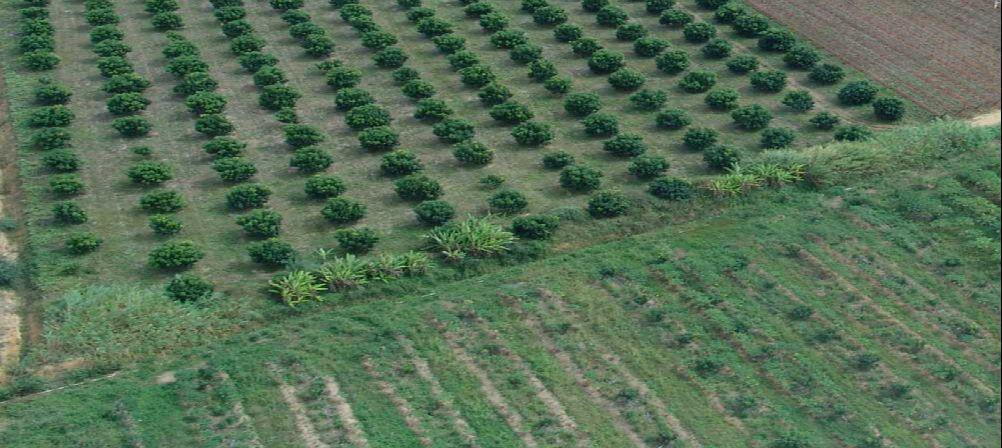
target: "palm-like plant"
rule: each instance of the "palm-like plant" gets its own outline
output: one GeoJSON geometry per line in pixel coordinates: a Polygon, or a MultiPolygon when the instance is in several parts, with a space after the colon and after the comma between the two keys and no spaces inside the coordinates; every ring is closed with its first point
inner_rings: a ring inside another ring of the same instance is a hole
{"type": "Polygon", "coordinates": [[[353,254],[346,254],[345,256],[332,258],[323,264],[317,271],[321,280],[326,286],[328,290],[334,291],[355,288],[363,285],[368,282],[367,275],[369,268],[368,264],[361,260],[353,254]]]}
{"type": "Polygon", "coordinates": [[[492,223],[485,217],[470,217],[464,221],[439,227],[427,234],[426,239],[431,250],[437,250],[450,260],[457,260],[467,256],[480,257],[494,255],[506,251],[515,239],[514,235],[496,224],[492,223]]]}
{"type": "Polygon", "coordinates": [[[739,166],[735,166],[730,169],[728,173],[709,182],[706,188],[714,195],[720,197],[733,197],[742,195],[752,190],[761,186],[763,182],[763,178],[756,174],[751,173],[744,170],[739,166]]]}
{"type": "Polygon", "coordinates": [[[295,270],[283,276],[271,280],[269,283],[272,292],[279,296],[283,302],[290,306],[295,306],[300,303],[313,299],[317,300],[321,300],[319,293],[324,290],[324,286],[309,272],[302,270],[295,270]]]}
{"type": "Polygon", "coordinates": [[[805,174],[805,166],[801,164],[782,165],[769,163],[770,164],[760,164],[754,165],[747,170],[747,173],[757,176],[763,180],[767,185],[776,187],[791,183],[797,182],[803,179],[805,174]]]}

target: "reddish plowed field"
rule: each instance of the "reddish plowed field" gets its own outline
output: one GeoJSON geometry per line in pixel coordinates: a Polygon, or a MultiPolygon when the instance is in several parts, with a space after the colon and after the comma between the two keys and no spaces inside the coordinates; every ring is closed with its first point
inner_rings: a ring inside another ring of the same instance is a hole
{"type": "Polygon", "coordinates": [[[999,106],[1002,59],[1000,52],[1000,9],[994,9],[991,0],[856,0],[852,1],[792,0],[748,0],[749,3],[770,17],[788,26],[815,43],[819,47],[843,60],[935,114],[969,115],[999,106]]]}

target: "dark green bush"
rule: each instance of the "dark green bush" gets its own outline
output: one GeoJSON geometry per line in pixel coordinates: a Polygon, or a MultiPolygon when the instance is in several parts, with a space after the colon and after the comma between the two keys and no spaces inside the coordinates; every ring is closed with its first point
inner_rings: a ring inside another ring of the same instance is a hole
{"type": "Polygon", "coordinates": [[[246,12],[244,8],[236,5],[231,5],[233,6],[218,7],[214,9],[213,14],[217,20],[223,23],[242,19],[246,17],[246,12]]]}
{"type": "Polygon", "coordinates": [[[266,186],[259,184],[250,183],[248,184],[243,184],[233,187],[227,192],[226,197],[227,206],[234,210],[247,210],[264,206],[267,202],[272,194],[272,190],[266,186]]]}
{"type": "Polygon", "coordinates": [[[619,122],[617,116],[612,113],[593,113],[581,120],[584,127],[585,132],[588,136],[595,137],[606,137],[615,135],[619,133],[619,122]]]}
{"type": "Polygon", "coordinates": [[[494,151],[482,143],[473,140],[469,140],[464,142],[459,143],[454,146],[453,153],[454,157],[460,162],[468,165],[477,166],[481,166],[489,164],[494,159],[494,151]]]}
{"type": "Polygon", "coordinates": [[[788,147],[792,145],[796,137],[796,135],[792,129],[786,128],[767,128],[761,132],[760,144],[762,148],[769,149],[779,149],[788,147]]]}
{"type": "Polygon", "coordinates": [[[549,239],[559,226],[559,218],[554,216],[542,215],[537,215],[533,216],[515,217],[512,222],[512,233],[521,238],[537,240],[549,239]]]}
{"type": "Polygon", "coordinates": [[[602,26],[609,27],[617,27],[626,23],[629,19],[628,13],[621,8],[609,5],[601,8],[596,14],[596,23],[602,26]]]}
{"type": "Polygon", "coordinates": [[[355,87],[361,79],[362,75],[358,69],[351,67],[336,67],[326,72],[326,83],[336,91],[341,89],[355,87]]]}
{"type": "Polygon", "coordinates": [[[866,80],[851,82],[842,87],[838,92],[838,97],[841,103],[850,106],[867,104],[873,101],[878,92],[877,88],[866,80]]]}
{"type": "Polygon", "coordinates": [[[709,90],[716,85],[717,79],[716,73],[707,71],[691,71],[684,76],[678,83],[679,88],[688,93],[703,93],[709,90]]]}
{"type": "Polygon", "coordinates": [[[635,41],[633,47],[634,51],[638,56],[645,57],[655,57],[670,47],[670,44],[667,40],[655,37],[641,37],[635,41]]]}
{"type": "Polygon", "coordinates": [[[644,37],[649,34],[648,30],[641,24],[637,23],[626,23],[616,28],[615,37],[619,40],[632,42],[644,37]]]}
{"type": "Polygon", "coordinates": [[[570,92],[572,85],[572,79],[568,77],[552,76],[544,81],[543,85],[546,90],[554,94],[561,95],[570,92]]]}
{"type": "Polygon", "coordinates": [[[720,5],[714,12],[714,20],[719,23],[726,24],[733,24],[735,20],[739,17],[750,13],[750,11],[742,4],[738,2],[730,2],[720,5]]]}
{"type": "Polygon", "coordinates": [[[414,118],[421,120],[434,121],[438,121],[450,116],[455,112],[443,100],[435,98],[425,98],[417,102],[414,114],[414,118]]]}
{"type": "Polygon", "coordinates": [[[117,24],[121,18],[116,14],[112,8],[97,8],[93,9],[89,9],[84,12],[84,18],[87,23],[92,26],[96,26],[113,24],[117,24]]]}
{"type": "Polygon", "coordinates": [[[728,60],[726,64],[728,69],[732,72],[738,74],[743,74],[755,71],[759,68],[759,63],[758,59],[751,55],[738,55],[728,60]]]}
{"type": "MultiPolygon", "coordinates": [[[[417,28],[419,32],[430,38],[441,35],[452,33],[452,24],[446,20],[433,17],[427,17],[419,20],[417,23],[417,28]]],[[[413,10],[410,12],[413,13],[417,11],[413,10]]]]}
{"type": "Polygon", "coordinates": [[[175,30],[183,28],[184,26],[183,18],[179,14],[172,12],[162,12],[154,15],[151,19],[151,23],[155,29],[160,31],[175,30]]]}
{"type": "Polygon", "coordinates": [[[165,294],[173,300],[184,302],[194,302],[210,296],[214,293],[214,288],[211,283],[197,276],[189,274],[180,274],[173,277],[167,284],[165,288],[165,294]]]}
{"type": "Polygon", "coordinates": [[[791,48],[784,56],[783,60],[790,68],[806,70],[810,69],[816,65],[821,59],[821,54],[816,50],[808,45],[802,44],[798,44],[791,48]]]}
{"type": "Polygon", "coordinates": [[[556,6],[546,6],[536,9],[533,13],[533,19],[535,23],[544,26],[552,26],[565,23],[568,19],[568,13],[563,9],[556,6]]]}
{"type": "Polygon", "coordinates": [[[295,259],[296,253],[293,247],[288,243],[275,238],[270,238],[263,241],[252,243],[247,246],[248,256],[256,263],[269,266],[280,266],[289,264],[295,259]]]}
{"type": "Polygon", "coordinates": [[[645,89],[631,95],[629,98],[631,105],[638,110],[649,111],[655,111],[660,109],[667,102],[668,96],[667,92],[660,90],[655,90],[645,89]]]}
{"type": "Polygon", "coordinates": [[[201,147],[205,152],[217,158],[230,157],[237,157],[242,155],[243,151],[247,146],[247,144],[231,137],[219,136],[221,137],[215,137],[201,147]]]}
{"type": "Polygon", "coordinates": [[[457,143],[471,139],[475,136],[475,129],[473,123],[466,119],[450,118],[441,121],[433,126],[433,134],[441,140],[447,143],[457,143]]]}
{"type": "Polygon", "coordinates": [[[875,116],[879,119],[885,121],[899,121],[905,114],[905,102],[897,98],[887,98],[879,98],[873,102],[873,108],[875,116]]]}
{"type": "Polygon", "coordinates": [[[528,206],[528,201],[523,194],[515,190],[503,190],[491,196],[488,200],[488,204],[492,213],[505,214],[515,214],[520,212],[528,206]]]}
{"type": "Polygon", "coordinates": [[[232,53],[238,56],[248,53],[260,51],[267,45],[265,40],[255,35],[243,35],[231,39],[230,44],[230,49],[232,53]]]}
{"type": "Polygon", "coordinates": [[[62,201],[54,204],[52,208],[53,218],[57,223],[64,224],[82,224],[88,221],[88,216],[84,210],[77,203],[70,201],[62,201]]]}
{"type": "Polygon", "coordinates": [[[708,10],[715,10],[719,8],[731,0],[696,0],[696,3],[700,8],[708,10]]]}
{"type": "Polygon", "coordinates": [[[843,68],[839,66],[831,64],[820,64],[814,66],[811,70],[808,77],[812,81],[818,84],[827,85],[832,85],[842,81],[845,76],[845,72],[843,68]]]}
{"type": "Polygon", "coordinates": [[[447,59],[454,70],[460,70],[481,64],[481,60],[477,54],[468,50],[461,50],[447,56],[447,59]]]}
{"type": "Polygon", "coordinates": [[[380,239],[374,230],[367,228],[350,228],[346,229],[339,229],[333,235],[338,242],[339,246],[343,251],[354,254],[363,254],[369,252],[380,239]]]}
{"type": "Polygon", "coordinates": [[[490,12],[480,16],[479,21],[480,26],[486,31],[492,33],[506,29],[510,23],[510,19],[502,13],[498,12],[490,12]]]}
{"type": "Polygon", "coordinates": [[[541,146],[550,142],[555,137],[552,128],[549,124],[534,121],[529,121],[520,124],[514,127],[511,132],[512,136],[519,145],[526,146],[541,146]]]}
{"type": "Polygon", "coordinates": [[[243,215],[237,218],[236,222],[244,231],[248,235],[254,237],[262,237],[264,238],[277,236],[280,232],[282,217],[279,213],[272,210],[258,209],[243,215]]]}
{"type": "Polygon", "coordinates": [[[535,82],[543,82],[558,75],[558,71],[555,65],[549,61],[540,59],[530,62],[528,66],[528,77],[535,82]]]}
{"type": "Polygon", "coordinates": [[[511,49],[518,45],[527,43],[528,39],[523,31],[519,30],[502,30],[504,31],[499,31],[493,34],[490,39],[492,45],[500,49],[511,49]]]}
{"type": "Polygon", "coordinates": [[[678,178],[674,178],[661,177],[652,182],[648,188],[648,192],[657,198],[674,201],[686,200],[692,197],[694,193],[694,187],[688,181],[678,178]]]}
{"type": "Polygon", "coordinates": [[[226,98],[219,94],[212,92],[198,92],[186,97],[185,104],[189,111],[197,115],[210,114],[218,114],[223,112],[227,104],[226,98]]]}
{"type": "Polygon", "coordinates": [[[112,94],[131,92],[141,92],[147,89],[152,84],[148,80],[135,73],[125,73],[127,74],[116,75],[112,77],[102,86],[102,90],[107,93],[112,94]]]}
{"type": "Polygon", "coordinates": [[[667,171],[671,166],[664,157],[658,156],[652,156],[642,155],[634,158],[628,166],[628,172],[632,175],[642,179],[648,179],[658,177],[667,171]]]}
{"type": "Polygon", "coordinates": [[[47,106],[65,104],[69,102],[73,94],[71,89],[63,85],[54,83],[45,77],[33,91],[35,102],[47,106]]]}
{"type": "Polygon", "coordinates": [[[128,169],[126,174],[133,183],[144,185],[157,185],[167,181],[173,178],[173,171],[169,166],[160,162],[146,161],[137,163],[128,169]]]}
{"type": "Polygon", "coordinates": [[[406,150],[396,150],[383,155],[381,162],[380,169],[383,174],[389,176],[402,176],[415,173],[422,170],[424,168],[417,155],[410,151],[406,150]]]}
{"type": "Polygon", "coordinates": [[[581,0],[581,6],[585,11],[592,12],[598,12],[604,7],[609,5],[609,0],[581,0]]]}
{"type": "Polygon", "coordinates": [[[642,73],[637,70],[627,68],[623,68],[609,75],[608,80],[609,84],[614,88],[621,91],[630,91],[635,90],[643,86],[646,81],[646,77],[642,73]]]}
{"type": "Polygon", "coordinates": [[[285,84],[287,81],[287,77],[284,72],[280,68],[273,66],[264,66],[254,73],[252,80],[257,87],[263,87],[278,84],[285,84]]]}
{"type": "Polygon", "coordinates": [[[357,107],[349,111],[346,115],[346,122],[348,126],[355,130],[362,130],[375,127],[384,126],[388,126],[391,122],[391,117],[388,111],[377,105],[372,104],[357,107]]]}
{"type": "Polygon", "coordinates": [[[374,103],[372,95],[368,91],[356,87],[340,89],[335,95],[334,102],[337,109],[344,111],[350,110],[356,107],[374,103]]]}
{"type": "Polygon", "coordinates": [[[150,104],[150,100],[146,98],[140,93],[121,93],[115,95],[108,99],[106,106],[108,111],[112,114],[118,116],[135,114],[144,110],[150,104]]]}
{"type": "Polygon", "coordinates": [[[588,66],[594,73],[601,74],[606,74],[614,72],[624,67],[625,63],[625,58],[623,54],[613,50],[600,49],[592,53],[588,61],[588,66]]]}
{"type": "Polygon", "coordinates": [[[710,169],[717,170],[724,170],[732,168],[740,161],[740,154],[737,150],[730,146],[724,145],[716,145],[706,149],[703,153],[704,161],[710,169]]]}
{"type": "Polygon", "coordinates": [[[466,43],[466,39],[460,36],[453,34],[439,35],[432,39],[437,49],[444,54],[453,54],[461,50],[465,49],[466,43]]]}
{"type": "Polygon", "coordinates": [[[379,126],[363,130],[358,133],[358,139],[362,147],[368,151],[375,152],[386,151],[392,149],[400,144],[399,133],[389,126],[379,126]]]}
{"type": "Polygon", "coordinates": [[[414,79],[405,83],[400,90],[407,96],[413,99],[421,99],[433,97],[436,93],[435,87],[430,83],[426,81],[418,79],[414,79]]]}
{"type": "Polygon", "coordinates": [[[196,119],[195,126],[196,131],[210,137],[228,135],[234,131],[234,127],[227,117],[221,114],[205,114],[196,119]]]}
{"type": "Polygon", "coordinates": [[[567,96],[564,102],[564,108],[567,113],[573,116],[581,117],[589,115],[601,109],[601,102],[600,98],[597,94],[588,92],[586,93],[582,92],[580,93],[572,93],[567,96]]]}
{"type": "Polygon", "coordinates": [[[771,93],[778,92],[785,88],[787,83],[787,77],[786,73],[778,70],[766,70],[764,71],[756,71],[752,73],[749,79],[752,86],[757,90],[761,92],[767,92],[771,93]]]}
{"type": "Polygon", "coordinates": [[[213,163],[212,167],[219,175],[223,181],[235,183],[247,181],[257,173],[257,169],[253,163],[241,157],[222,157],[216,159],[213,163]]]}
{"type": "Polygon", "coordinates": [[[603,47],[596,39],[588,37],[582,37],[571,42],[571,48],[573,53],[577,55],[589,57],[598,51],[603,49],[603,47]]]}
{"type": "Polygon", "coordinates": [[[701,43],[706,42],[715,37],[717,33],[715,27],[711,24],[704,22],[694,22],[686,24],[683,28],[683,34],[687,41],[695,43],[701,43]]]}
{"type": "Polygon", "coordinates": [[[556,27],[553,32],[554,34],[554,38],[558,41],[567,43],[575,41],[579,39],[583,36],[583,30],[579,25],[571,24],[563,24],[556,27]]]}
{"type": "Polygon", "coordinates": [[[695,127],[687,130],[683,137],[683,142],[687,148],[693,151],[703,151],[717,143],[719,138],[719,134],[715,129],[704,127],[695,127]]]}
{"type": "Polygon", "coordinates": [[[704,100],[705,104],[711,108],[717,110],[730,110],[739,106],[740,95],[736,90],[729,88],[723,88],[721,89],[714,90],[707,94],[704,100]]]}
{"type": "Polygon", "coordinates": [[[169,241],[162,244],[150,252],[149,257],[149,263],[152,267],[162,269],[183,269],[189,267],[203,258],[205,254],[196,244],[190,241],[169,241]]]}
{"type": "Polygon", "coordinates": [[[683,128],[690,125],[692,123],[692,119],[686,111],[682,109],[670,109],[659,112],[656,116],[655,122],[658,127],[671,130],[675,130],[683,128]]]}
{"type": "Polygon", "coordinates": [[[666,26],[675,28],[684,26],[693,22],[694,16],[687,12],[672,8],[663,11],[659,19],[659,23],[666,26]]]}
{"type": "Polygon", "coordinates": [[[782,101],[782,104],[798,112],[805,112],[814,108],[815,102],[809,91],[805,90],[796,90],[788,93],[782,101]]]}
{"type": "Polygon", "coordinates": [[[65,127],[70,125],[75,118],[75,115],[72,110],[64,105],[53,105],[40,107],[30,111],[25,121],[28,126],[33,128],[48,127],[65,127]]]}
{"type": "Polygon", "coordinates": [[[364,217],[366,213],[366,206],[356,200],[340,197],[329,199],[321,211],[321,214],[329,221],[335,224],[345,224],[357,221],[364,217]]]}
{"type": "Polygon", "coordinates": [[[737,126],[743,129],[752,131],[765,128],[773,118],[772,113],[764,107],[755,103],[754,105],[742,107],[735,110],[731,113],[731,117],[737,126]]]}
{"type": "Polygon", "coordinates": [[[410,57],[401,49],[396,47],[388,47],[379,51],[373,55],[373,60],[377,67],[388,69],[393,69],[402,67],[410,57]]]}
{"type": "Polygon", "coordinates": [[[326,135],[319,129],[311,125],[301,124],[291,124],[283,126],[283,131],[285,138],[285,143],[294,148],[298,148],[316,145],[326,140],[326,135]]]}
{"type": "Polygon", "coordinates": [[[155,234],[165,236],[171,236],[176,234],[183,230],[183,224],[173,216],[164,214],[158,214],[150,217],[149,222],[149,226],[155,234]]]}
{"type": "Polygon", "coordinates": [[[418,220],[422,223],[429,226],[438,226],[444,224],[454,218],[455,211],[452,205],[445,201],[441,200],[427,200],[415,206],[413,210],[418,220]]]}
{"type": "Polygon", "coordinates": [[[532,119],[534,115],[528,107],[522,104],[513,101],[509,101],[504,103],[493,106],[490,111],[489,115],[495,120],[507,124],[518,124],[532,119]]]}
{"type": "Polygon", "coordinates": [[[560,174],[560,182],[561,186],[569,190],[577,192],[586,192],[598,189],[601,185],[601,178],[604,176],[602,172],[594,168],[583,165],[571,165],[564,168],[560,174]]]}
{"type": "Polygon", "coordinates": [[[852,124],[840,126],[835,129],[834,138],[837,141],[862,141],[869,140],[873,135],[872,131],[862,125],[852,124]]]}
{"type": "Polygon", "coordinates": [[[627,213],[631,204],[629,200],[621,193],[613,191],[603,191],[595,194],[589,199],[587,208],[590,215],[595,218],[610,218],[620,216],[627,213]]]}
{"type": "Polygon", "coordinates": [[[435,199],[443,194],[443,190],[440,184],[436,181],[426,176],[418,174],[412,174],[397,180],[394,184],[395,190],[401,199],[412,201],[419,201],[435,199]]]}
{"type": "Polygon", "coordinates": [[[575,163],[575,157],[571,154],[564,151],[556,151],[554,152],[548,153],[543,156],[542,161],[544,168],[549,169],[560,169],[575,163]]]}
{"type": "Polygon", "coordinates": [[[179,211],[185,206],[185,202],[181,194],[176,191],[170,190],[156,190],[145,194],[141,197],[139,203],[141,208],[145,211],[151,213],[173,213],[179,211]]]}
{"type": "Polygon", "coordinates": [[[182,96],[188,96],[200,92],[207,92],[216,90],[218,87],[218,82],[205,72],[192,72],[184,75],[179,83],[174,86],[173,90],[175,94],[182,96]]]}
{"type": "Polygon", "coordinates": [[[476,64],[459,70],[459,73],[462,83],[472,87],[482,87],[496,80],[496,76],[488,66],[480,64],[476,64]]]}
{"type": "Polygon", "coordinates": [[[295,106],[297,100],[302,96],[300,92],[294,88],[286,85],[270,85],[262,88],[262,91],[259,97],[259,103],[263,108],[274,111],[295,106]]]}
{"type": "MultiPolygon", "coordinates": [[[[222,30],[225,36],[229,38],[235,38],[239,36],[254,34],[254,27],[248,22],[244,20],[236,20],[222,24],[222,30]]],[[[283,20],[285,17],[283,14],[283,20]]]]}
{"type": "Polygon", "coordinates": [[[701,49],[703,56],[710,59],[721,59],[729,57],[732,53],[733,47],[731,43],[724,39],[717,38],[711,40],[704,46],[701,49]]]}
{"type": "Polygon", "coordinates": [[[758,48],[764,51],[777,52],[786,52],[792,49],[796,43],[796,37],[788,30],[776,28],[772,28],[764,31],[759,34],[758,44],[758,48]]]}
{"type": "Polygon", "coordinates": [[[647,146],[640,135],[632,133],[621,133],[603,142],[603,149],[613,155],[620,157],[634,157],[642,154],[646,152],[647,146]]]}
{"type": "Polygon", "coordinates": [[[42,150],[49,150],[70,147],[72,137],[67,130],[60,128],[43,128],[36,131],[31,136],[29,140],[29,146],[35,149],[42,150]]]}
{"type": "Polygon", "coordinates": [[[74,196],[82,193],[85,187],[83,182],[78,174],[57,174],[49,177],[49,187],[51,192],[56,195],[63,196],[74,196]]]}
{"type": "Polygon", "coordinates": [[[321,148],[314,146],[298,148],[290,159],[290,167],[296,168],[300,173],[311,174],[321,172],[327,169],[333,163],[333,159],[329,152],[321,148]]]}
{"type": "MultiPolygon", "coordinates": [[[[178,77],[182,77],[187,74],[197,72],[208,72],[209,66],[197,55],[183,55],[174,58],[169,61],[165,68],[168,72],[178,77]]],[[[127,61],[123,64],[115,62],[112,58],[100,58],[99,60],[106,60],[117,65],[128,66],[126,70],[113,74],[119,74],[131,72],[131,66],[128,65],[127,61]]]]}
{"type": "Polygon", "coordinates": [[[314,175],[307,179],[304,190],[306,195],[311,198],[331,198],[339,196],[345,192],[346,188],[344,181],[335,176],[314,175]]]}
{"type": "Polygon", "coordinates": [[[817,129],[824,130],[831,130],[841,122],[840,118],[832,113],[822,111],[810,119],[810,123],[814,125],[817,129]]]}
{"type": "Polygon", "coordinates": [[[60,149],[50,151],[43,155],[41,160],[43,165],[50,171],[64,173],[78,171],[82,165],[82,161],[78,154],[71,151],[60,149]]]}

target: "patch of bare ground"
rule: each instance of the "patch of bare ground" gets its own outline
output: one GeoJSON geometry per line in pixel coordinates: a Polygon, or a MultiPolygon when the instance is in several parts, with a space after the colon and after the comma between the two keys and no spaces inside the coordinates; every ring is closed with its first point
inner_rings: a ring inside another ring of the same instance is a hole
{"type": "MultiPolygon", "coordinates": [[[[859,264],[832,247],[826,242],[819,238],[812,238],[813,242],[827,254],[843,266],[847,267],[855,275],[861,278],[883,296],[889,299],[910,317],[932,331],[946,341],[955,349],[964,354],[968,360],[972,361],[981,367],[990,371],[997,371],[999,366],[987,360],[980,354],[974,351],[953,333],[945,330],[938,324],[930,321],[918,312],[895,292],[887,287],[859,266],[859,264]]],[[[882,273],[878,269],[878,276],[882,273]]]]}
{"type": "Polygon", "coordinates": [[[115,404],[115,413],[125,430],[129,446],[133,448],[145,448],[146,446],[139,434],[136,422],[132,414],[126,406],[124,402],[120,400],[115,404]]]}
{"type": "Polygon", "coordinates": [[[970,122],[973,126],[988,126],[999,125],[1002,120],[1002,111],[997,109],[991,112],[977,116],[971,119],[970,122]]]}
{"type": "Polygon", "coordinates": [[[399,394],[393,384],[387,381],[381,372],[378,371],[369,358],[364,358],[362,364],[366,371],[377,383],[381,392],[391,401],[404,419],[406,425],[419,439],[420,443],[425,446],[432,446],[432,440],[428,437],[419,419],[408,401],[399,394]]]}
{"type": "Polygon", "coordinates": [[[522,416],[514,410],[494,384],[485,371],[480,368],[475,361],[457,341],[456,336],[439,325],[439,330],[452,353],[478,381],[485,396],[498,413],[503,417],[508,425],[519,437],[528,448],[535,448],[540,446],[531,433],[527,430],[522,416]]]}
{"type": "MultiPolygon", "coordinates": [[[[603,346],[599,346],[601,351],[601,357],[613,367],[631,387],[637,390],[655,409],[659,417],[682,439],[689,445],[695,447],[702,447],[702,445],[669,410],[667,405],[655,394],[651,391],[648,385],[629,370],[623,363],[620,358],[603,346]]],[[[540,290],[540,295],[562,315],[570,316],[572,312],[560,297],[548,290],[540,290]]]]}
{"type": "Polygon", "coordinates": [[[7,380],[7,369],[11,366],[17,363],[20,357],[21,341],[21,320],[17,310],[18,306],[16,296],[13,291],[5,290],[0,290],[0,384],[4,384],[7,380]]]}
{"type": "Polygon", "coordinates": [[[476,435],[472,429],[456,408],[452,400],[448,396],[437,378],[432,371],[427,361],[420,356],[414,348],[412,343],[401,335],[396,336],[398,342],[404,349],[415,369],[419,377],[428,384],[434,399],[445,411],[449,416],[454,429],[463,438],[466,443],[472,447],[476,447],[476,435]]]}
{"type": "Polygon", "coordinates": [[[798,256],[819,272],[832,279],[844,290],[856,297],[865,304],[878,316],[913,339],[923,342],[923,349],[927,350],[939,361],[960,372],[960,377],[970,383],[982,393],[994,394],[993,390],[958,366],[956,362],[936,347],[926,343],[924,338],[884,309],[870,297],[838,273],[831,269],[810,252],[802,248],[798,248],[798,256]]]}
{"type": "Polygon", "coordinates": [[[326,448],[329,446],[321,441],[312,423],[307,415],[306,410],[303,404],[299,399],[297,395],[296,388],[282,380],[281,374],[275,366],[268,366],[274,379],[278,384],[281,396],[292,414],[297,429],[307,448],[326,448]]]}
{"type": "Polygon", "coordinates": [[[333,377],[326,375],[323,379],[325,390],[328,398],[335,407],[335,409],[345,429],[349,441],[355,446],[360,448],[369,446],[368,440],[365,436],[360,423],[355,416],[353,411],[350,405],[341,394],[339,385],[333,377]]]}
{"type": "Polygon", "coordinates": [[[545,385],[532,370],[530,366],[518,355],[505,346],[499,334],[494,330],[487,328],[486,323],[482,318],[476,317],[476,323],[486,333],[491,341],[499,346],[502,355],[517,366],[535,392],[536,396],[557,419],[564,429],[575,435],[578,446],[583,447],[592,446],[587,436],[583,434],[574,420],[567,412],[559,400],[545,385]]]}
{"type": "MultiPolygon", "coordinates": [[[[16,176],[17,142],[15,141],[7,102],[0,96],[0,146],[2,150],[0,154],[0,217],[10,217],[17,214],[7,203],[16,204],[17,182],[16,176]]],[[[7,382],[7,370],[19,361],[22,342],[21,328],[22,322],[19,312],[20,301],[15,290],[0,290],[0,384],[7,382]]],[[[0,257],[15,262],[18,257],[17,243],[4,232],[0,231],[0,257]]],[[[5,91],[4,81],[0,75],[0,93],[5,91]]]]}

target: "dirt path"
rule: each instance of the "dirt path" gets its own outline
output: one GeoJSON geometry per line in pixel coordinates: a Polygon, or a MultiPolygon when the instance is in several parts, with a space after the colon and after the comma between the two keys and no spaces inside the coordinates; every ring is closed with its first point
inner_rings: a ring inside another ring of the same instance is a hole
{"type": "Polygon", "coordinates": [[[974,126],[991,126],[1000,124],[1000,120],[1002,120],[1002,110],[997,109],[991,112],[977,116],[968,121],[974,126]]]}
{"type": "Polygon", "coordinates": [[[296,389],[281,379],[280,374],[274,367],[269,367],[272,371],[274,378],[278,383],[281,395],[293,416],[297,428],[301,436],[305,443],[306,448],[326,448],[329,446],[320,440],[315,428],[309,418],[304,406],[297,396],[296,389]]]}
{"type": "Polygon", "coordinates": [[[323,379],[328,398],[335,406],[336,411],[344,426],[349,440],[354,445],[360,448],[369,446],[368,442],[362,430],[360,422],[356,418],[350,404],[343,397],[340,392],[340,387],[333,377],[325,376],[323,379]]]}
{"type": "Polygon", "coordinates": [[[418,437],[421,444],[425,446],[432,446],[432,440],[427,437],[426,433],[409,402],[403,397],[399,393],[393,385],[385,379],[381,372],[378,371],[369,358],[365,358],[361,363],[367,372],[377,383],[381,392],[391,401],[404,419],[405,423],[412,432],[418,437]]]}
{"type": "Polygon", "coordinates": [[[476,435],[472,429],[455,407],[451,399],[447,396],[443,387],[431,370],[426,360],[419,356],[410,341],[398,334],[397,339],[409,357],[419,377],[429,384],[433,396],[451,418],[453,426],[459,435],[472,447],[476,447],[476,435]]]}
{"type": "MultiPolygon", "coordinates": [[[[13,217],[17,214],[13,207],[8,207],[8,202],[16,206],[17,186],[16,164],[17,158],[16,150],[18,146],[15,140],[7,100],[0,97],[0,148],[4,148],[0,156],[0,217],[13,217]]],[[[21,318],[19,312],[20,301],[15,290],[0,290],[0,385],[7,381],[7,369],[19,360],[22,342],[21,327],[21,318]]],[[[8,233],[0,231],[0,257],[13,262],[17,260],[18,254],[17,245],[8,233]]],[[[0,76],[0,92],[5,92],[6,87],[2,76],[0,76]]]]}

